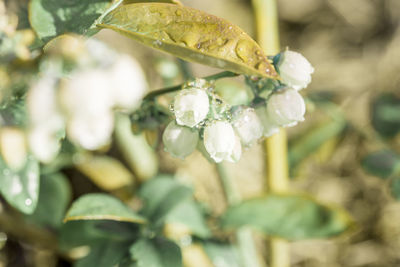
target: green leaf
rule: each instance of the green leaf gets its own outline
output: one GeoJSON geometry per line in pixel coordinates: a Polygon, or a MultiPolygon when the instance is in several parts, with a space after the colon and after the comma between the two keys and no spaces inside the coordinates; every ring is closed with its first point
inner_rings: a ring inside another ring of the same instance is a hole
{"type": "Polygon", "coordinates": [[[392,138],[396,136],[400,131],[400,98],[398,94],[390,93],[379,95],[379,97],[372,103],[372,124],[374,128],[378,133],[384,137],[388,138],[392,138]]]}
{"type": "Polygon", "coordinates": [[[107,267],[116,266],[122,259],[126,253],[128,253],[130,243],[124,242],[114,243],[116,242],[102,242],[91,246],[89,255],[77,261],[74,266],[77,267],[86,267],[90,266],[97,267],[107,267]]]}
{"type": "Polygon", "coordinates": [[[241,260],[239,252],[236,247],[230,244],[219,243],[213,242],[204,242],[203,245],[205,251],[210,259],[214,265],[215,266],[219,266],[240,267],[244,267],[238,263],[242,261],[241,260]]]}
{"type": "Polygon", "coordinates": [[[87,245],[91,246],[91,245],[103,242],[123,242],[127,241],[131,242],[137,238],[139,234],[139,225],[126,222],[109,221],[105,220],[103,221],[71,221],[61,225],[59,237],[60,249],[63,251],[67,251],[74,248],[87,245]]]}
{"type": "Polygon", "coordinates": [[[151,222],[156,225],[162,222],[169,213],[179,204],[184,201],[192,195],[192,190],[188,187],[182,185],[175,180],[170,177],[166,176],[161,176],[163,177],[154,178],[145,183],[140,190],[139,195],[144,201],[144,207],[141,212],[147,217],[151,218],[151,222]]]}
{"type": "Polygon", "coordinates": [[[166,219],[166,223],[176,223],[184,225],[190,229],[191,233],[201,238],[206,238],[210,237],[211,233],[205,222],[203,213],[200,209],[200,207],[196,204],[194,200],[188,200],[179,204],[167,215],[166,219]]]}
{"type": "Polygon", "coordinates": [[[75,33],[83,35],[90,35],[95,33],[97,31],[90,29],[93,24],[107,8],[110,4],[110,0],[31,0],[29,8],[29,17],[31,25],[40,39],[46,42],[55,37],[67,33],[75,33]]]}
{"type": "Polygon", "coordinates": [[[223,228],[239,228],[246,225],[257,229],[271,236],[276,236],[291,240],[296,240],[314,238],[323,238],[336,236],[352,228],[354,224],[348,214],[343,210],[331,208],[320,204],[308,197],[297,195],[289,195],[271,194],[264,197],[247,200],[239,204],[228,209],[221,221],[223,228]]]}
{"type": "Polygon", "coordinates": [[[130,249],[130,253],[132,258],[136,263],[137,267],[182,267],[182,258],[180,249],[178,245],[173,242],[166,239],[160,238],[156,238],[154,239],[141,239],[132,245],[130,249]]]}
{"type": "Polygon", "coordinates": [[[64,220],[64,221],[85,220],[105,220],[122,221],[136,223],[145,223],[146,221],[143,217],[137,214],[123,203],[119,200],[106,194],[95,193],[93,194],[88,194],[81,197],[73,203],[72,207],[69,210],[64,220]]]}
{"type": "Polygon", "coordinates": [[[362,162],[362,166],[366,172],[371,174],[385,179],[389,177],[395,173],[400,170],[400,159],[398,155],[394,152],[390,150],[380,150],[382,151],[375,152],[368,155],[364,158],[362,162]]]}
{"type": "Polygon", "coordinates": [[[120,5],[103,17],[97,27],[112,29],[146,45],[174,55],[183,59],[231,71],[237,73],[273,78],[278,78],[277,74],[258,44],[238,27],[225,20],[198,10],[173,4],[159,3],[143,3],[139,4],[120,5]]]}
{"type": "Polygon", "coordinates": [[[21,170],[17,171],[11,170],[0,156],[0,191],[8,203],[20,211],[27,214],[32,214],[37,206],[39,191],[40,176],[39,173],[39,164],[32,156],[28,156],[25,166],[21,170]]]}
{"type": "Polygon", "coordinates": [[[28,216],[27,215],[27,219],[37,224],[44,226],[49,226],[55,228],[59,228],[61,225],[68,205],[71,199],[71,189],[69,184],[66,178],[61,173],[49,175],[42,176],[40,180],[40,186],[41,190],[37,206],[33,214],[28,216]]]}

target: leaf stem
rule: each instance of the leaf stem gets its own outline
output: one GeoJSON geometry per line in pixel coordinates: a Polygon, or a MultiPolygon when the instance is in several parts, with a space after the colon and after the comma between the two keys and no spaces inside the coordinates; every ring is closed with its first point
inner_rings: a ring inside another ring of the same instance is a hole
{"type": "MultiPolygon", "coordinates": [[[[259,267],[261,266],[259,261],[260,257],[258,255],[254,242],[251,229],[243,227],[236,232],[236,237],[238,245],[239,252],[243,262],[243,266],[250,267],[259,267]]],[[[241,198],[240,193],[232,181],[231,177],[223,163],[217,163],[216,166],[218,175],[225,193],[227,202],[229,206],[234,205],[240,202],[241,198]]]]}
{"type": "MultiPolygon", "coordinates": [[[[180,84],[172,87],[164,88],[156,90],[153,91],[146,95],[143,100],[150,100],[154,98],[164,94],[169,93],[180,90],[184,84],[180,84]]],[[[215,80],[223,78],[234,77],[240,75],[229,71],[225,71],[216,74],[204,77],[202,79],[209,81],[215,80]]]]}
{"type": "MultiPolygon", "coordinates": [[[[288,171],[287,142],[286,132],[284,129],[280,129],[279,133],[267,139],[265,143],[267,156],[267,183],[270,192],[283,192],[288,191],[289,187],[288,171]]],[[[252,0],[254,10],[256,19],[258,40],[259,43],[267,55],[272,55],[279,53],[280,47],[278,21],[277,4],[276,0],[252,0]]],[[[275,238],[271,238],[269,244],[269,267],[290,267],[290,250],[289,243],[283,239],[275,238]]]]}

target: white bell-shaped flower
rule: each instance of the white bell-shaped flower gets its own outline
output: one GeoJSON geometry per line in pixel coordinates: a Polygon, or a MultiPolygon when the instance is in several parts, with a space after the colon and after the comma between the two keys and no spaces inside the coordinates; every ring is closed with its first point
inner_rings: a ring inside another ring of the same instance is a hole
{"type": "Polygon", "coordinates": [[[147,84],[144,73],[139,63],[132,58],[128,56],[120,56],[112,67],[110,73],[108,74],[111,80],[111,85],[110,89],[114,97],[114,106],[128,111],[131,111],[137,108],[139,105],[143,96],[147,89],[147,84]]]}
{"type": "Polygon", "coordinates": [[[282,91],[272,94],[268,100],[267,105],[267,111],[268,115],[272,122],[273,122],[280,126],[286,127],[290,127],[296,125],[299,121],[303,121],[306,109],[304,100],[300,94],[296,90],[289,88],[282,91]]]}
{"type": "Polygon", "coordinates": [[[67,123],[67,134],[70,140],[71,140],[82,147],[89,150],[95,150],[100,148],[108,144],[111,138],[113,132],[114,122],[113,113],[110,111],[103,113],[99,113],[95,115],[86,115],[76,116],[70,117],[67,123]]]}
{"type": "Polygon", "coordinates": [[[229,159],[232,154],[235,147],[236,141],[236,137],[235,133],[231,124],[225,121],[215,121],[206,126],[204,130],[204,145],[208,153],[213,160],[218,163],[224,160],[229,159]]]}
{"type": "Polygon", "coordinates": [[[178,125],[174,120],[168,124],[163,134],[163,141],[165,149],[168,153],[169,152],[172,156],[183,159],[192,153],[196,148],[198,143],[199,137],[198,132],[187,127],[178,125]]]}
{"type": "Polygon", "coordinates": [[[263,131],[262,136],[265,137],[269,137],[279,132],[279,125],[272,121],[268,114],[267,109],[265,103],[264,105],[258,106],[255,109],[255,111],[257,115],[260,120],[263,127],[263,131]]]}
{"type": "Polygon", "coordinates": [[[25,133],[21,130],[17,128],[9,127],[3,127],[0,131],[0,148],[1,156],[9,167],[17,171],[21,169],[25,164],[27,157],[27,150],[25,133]]]}
{"type": "Polygon", "coordinates": [[[262,136],[263,132],[263,127],[261,122],[253,108],[245,107],[238,107],[232,114],[233,119],[232,120],[232,124],[243,145],[245,146],[249,146],[251,145],[262,136]]]}
{"type": "Polygon", "coordinates": [[[60,147],[60,142],[59,133],[64,130],[64,119],[57,105],[56,88],[56,80],[51,77],[43,77],[34,84],[27,93],[27,108],[29,119],[28,141],[30,150],[35,157],[42,162],[47,163],[54,159],[58,154],[60,147]]]}
{"type": "Polygon", "coordinates": [[[276,66],[282,79],[282,82],[291,87],[297,90],[302,90],[300,89],[306,88],[311,81],[311,75],[314,71],[314,69],[308,60],[303,56],[299,53],[292,51],[288,50],[279,54],[279,59],[276,66]]]}
{"type": "Polygon", "coordinates": [[[182,90],[175,96],[174,103],[174,113],[176,118],[176,122],[180,125],[182,125],[190,127],[194,127],[206,118],[210,108],[209,99],[206,91],[202,89],[191,88],[182,90]]]}
{"type": "Polygon", "coordinates": [[[64,112],[68,116],[95,116],[98,114],[104,113],[111,109],[114,104],[114,97],[112,93],[112,83],[108,75],[108,73],[97,69],[89,70],[73,73],[68,80],[65,80],[62,85],[59,94],[59,101],[64,112]]]}
{"type": "Polygon", "coordinates": [[[234,148],[230,156],[226,159],[227,161],[235,163],[239,161],[241,157],[242,153],[242,147],[240,138],[237,136],[235,136],[235,143],[234,148]]]}

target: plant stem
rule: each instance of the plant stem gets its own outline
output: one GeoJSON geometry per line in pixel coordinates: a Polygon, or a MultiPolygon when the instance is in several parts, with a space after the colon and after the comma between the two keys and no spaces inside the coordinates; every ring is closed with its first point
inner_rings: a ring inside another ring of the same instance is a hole
{"type": "MultiPolygon", "coordinates": [[[[260,267],[259,257],[255,246],[254,241],[251,230],[247,228],[243,227],[236,232],[236,237],[239,249],[243,263],[243,266],[248,267],[260,267]]],[[[228,172],[223,163],[216,164],[218,175],[225,193],[227,202],[229,206],[234,205],[240,202],[241,200],[240,192],[238,190],[234,185],[228,172]]]]}
{"type": "MultiPolygon", "coordinates": [[[[172,92],[180,90],[184,84],[181,84],[176,86],[155,90],[151,92],[144,97],[144,100],[149,100],[161,95],[172,92]]],[[[228,71],[224,71],[216,74],[204,77],[202,79],[209,81],[215,80],[223,78],[232,77],[238,76],[240,74],[233,73],[228,71]]]]}
{"type": "MultiPolygon", "coordinates": [[[[267,156],[267,183],[270,192],[283,192],[289,190],[288,168],[287,149],[287,139],[285,129],[280,129],[279,133],[267,139],[265,143],[267,156]]],[[[274,55],[280,52],[279,34],[278,23],[277,4],[276,0],[254,0],[252,1],[255,13],[258,39],[259,43],[267,55],[274,55]]],[[[283,239],[275,238],[271,238],[269,246],[269,267],[286,267],[290,266],[290,250],[289,243],[283,239]]]]}

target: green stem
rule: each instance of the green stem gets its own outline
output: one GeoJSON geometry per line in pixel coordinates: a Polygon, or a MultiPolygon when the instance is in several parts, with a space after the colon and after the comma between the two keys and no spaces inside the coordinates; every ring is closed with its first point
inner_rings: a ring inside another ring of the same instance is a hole
{"type": "MultiPolygon", "coordinates": [[[[149,100],[164,94],[169,93],[180,90],[184,84],[181,84],[176,86],[155,90],[151,92],[144,97],[144,100],[149,100]]],[[[223,78],[231,77],[235,77],[239,75],[240,74],[233,73],[228,71],[224,71],[216,74],[204,77],[201,79],[204,79],[208,81],[211,81],[223,78]]]]}
{"type": "MultiPolygon", "coordinates": [[[[260,267],[259,257],[255,246],[251,230],[247,228],[240,228],[236,233],[236,237],[239,249],[243,263],[243,266],[250,267],[260,267]]],[[[240,193],[233,183],[231,177],[228,172],[223,163],[216,164],[217,172],[226,196],[227,202],[229,206],[234,205],[240,202],[241,198],[240,193]]]]}

